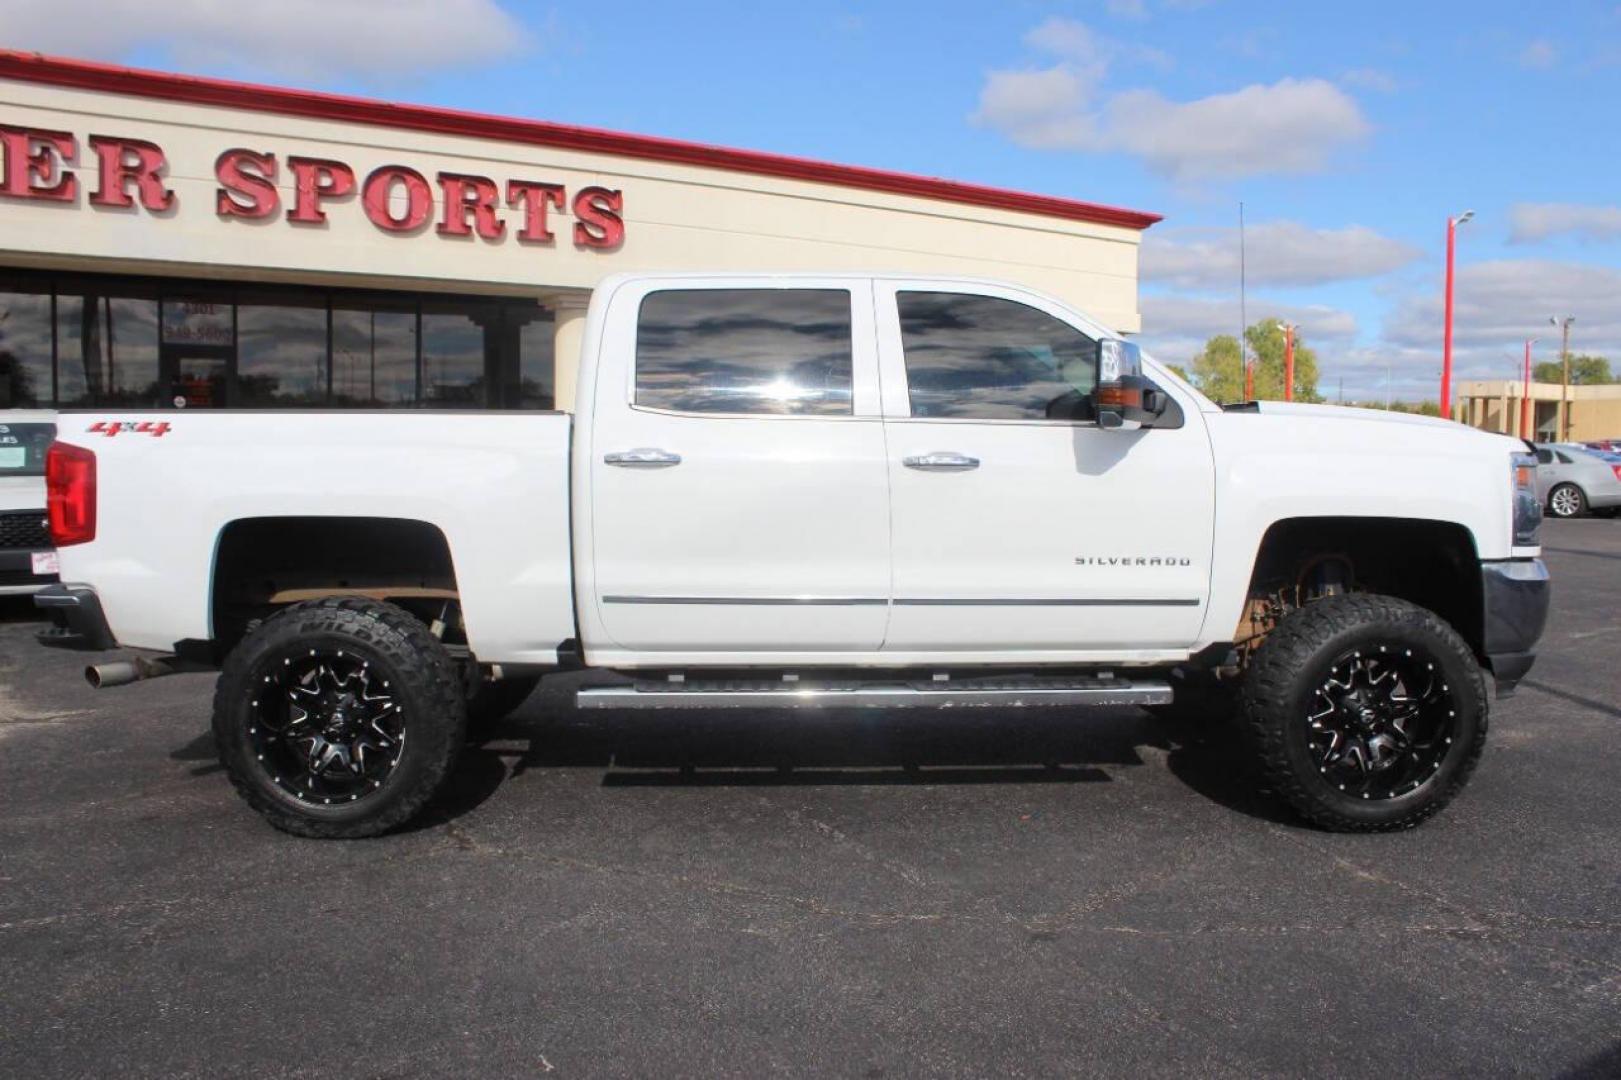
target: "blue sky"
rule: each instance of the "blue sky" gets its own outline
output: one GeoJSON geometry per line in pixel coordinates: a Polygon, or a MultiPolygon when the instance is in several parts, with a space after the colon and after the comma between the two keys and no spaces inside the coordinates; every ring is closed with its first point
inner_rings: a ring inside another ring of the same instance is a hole
{"type": "Polygon", "coordinates": [[[262,10],[218,0],[167,0],[160,20],[145,0],[9,0],[0,14],[0,44],[200,73],[278,82],[726,144],[974,181],[1146,209],[1166,216],[1144,241],[1144,342],[1161,358],[1185,363],[1207,335],[1237,328],[1236,204],[1247,206],[1250,319],[1274,313],[1296,320],[1320,356],[1325,394],[1382,399],[1388,374],[1397,398],[1434,397],[1439,365],[1441,265],[1446,216],[1468,208],[1478,216],[1460,232],[1457,351],[1460,377],[1504,377],[1516,372],[1523,338],[1540,335],[1542,357],[1555,354],[1547,316],[1575,314],[1573,349],[1621,356],[1621,3],[1434,3],[1276,4],[1215,0],[1100,0],[1094,3],[897,2],[878,5],[643,3],[559,7],[525,0],[283,0],[262,10]]]}

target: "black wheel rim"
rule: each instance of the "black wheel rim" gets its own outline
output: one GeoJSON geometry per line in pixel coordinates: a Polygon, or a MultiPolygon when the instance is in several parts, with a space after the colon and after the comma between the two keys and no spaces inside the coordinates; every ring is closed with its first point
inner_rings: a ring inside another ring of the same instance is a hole
{"type": "Polygon", "coordinates": [[[1376,646],[1342,653],[1310,698],[1306,717],[1308,751],[1317,770],[1329,784],[1348,795],[1370,800],[1393,799],[1412,793],[1436,774],[1450,751],[1457,729],[1457,701],[1437,659],[1424,650],[1405,646],[1376,646]]]}
{"type": "Polygon", "coordinates": [[[275,657],[260,669],[249,688],[248,738],[258,763],[274,785],[297,800],[314,805],[345,804],[365,799],[381,790],[400,761],[406,738],[404,711],[385,676],[367,658],[352,651],[307,649],[275,657]]]}

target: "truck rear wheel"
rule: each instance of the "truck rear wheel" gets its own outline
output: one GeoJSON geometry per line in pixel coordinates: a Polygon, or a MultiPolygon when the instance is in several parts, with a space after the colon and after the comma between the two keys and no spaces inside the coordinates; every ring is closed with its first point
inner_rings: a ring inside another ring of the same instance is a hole
{"type": "Polygon", "coordinates": [[[1470,648],[1450,625],[1432,612],[1397,598],[1357,593],[1318,600],[1284,618],[1257,651],[1244,680],[1242,713],[1260,752],[1263,771],[1276,790],[1308,821],[1332,831],[1364,832],[1411,828],[1443,808],[1464,787],[1482,751],[1489,720],[1484,678],[1470,648]]]}
{"type": "Polygon", "coordinates": [[[239,643],[226,660],[216,690],[212,724],[220,759],[241,797],[278,829],[310,838],[353,838],[378,835],[412,818],[433,795],[450,772],[465,736],[466,716],[462,677],[454,660],[418,619],[390,603],[350,597],[332,597],[294,605],[268,619],[239,643]]]}

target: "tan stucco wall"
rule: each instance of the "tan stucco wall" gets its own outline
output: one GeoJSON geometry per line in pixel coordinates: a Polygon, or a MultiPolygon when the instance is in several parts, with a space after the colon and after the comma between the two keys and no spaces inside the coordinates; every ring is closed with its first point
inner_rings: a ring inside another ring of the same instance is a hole
{"type": "MultiPolygon", "coordinates": [[[[1461,421],[1486,430],[1518,435],[1521,412],[1522,383],[1510,381],[1472,381],[1459,384],[1454,416],[1461,421]]],[[[1569,439],[1576,442],[1621,437],[1621,385],[1573,386],[1568,391],[1569,439]]],[[[1545,409],[1552,405],[1559,437],[1564,438],[1563,411],[1567,393],[1561,384],[1531,383],[1529,397],[1545,409]]]]}
{"type": "Polygon", "coordinates": [[[1057,295],[1119,331],[1138,331],[1137,286],[1139,232],[1131,229],[885,193],[672,164],[467,138],[0,80],[0,124],[68,130],[79,140],[80,191],[75,205],[0,200],[0,264],[25,265],[382,287],[546,295],[549,289],[589,289],[605,275],[622,270],[862,270],[966,274],[1016,281],[1057,295]],[[431,178],[439,170],[562,183],[570,193],[595,184],[623,190],[626,238],[617,251],[578,250],[569,238],[573,222],[566,210],[551,215],[556,244],[542,247],[517,243],[518,210],[502,209],[508,233],[501,241],[383,233],[364,216],[357,195],[328,206],[328,222],[320,226],[220,218],[214,213],[216,156],[232,146],[277,154],[284,208],[290,203],[288,155],[334,158],[348,164],[360,179],[380,164],[404,164],[431,178]],[[162,221],[143,210],[92,208],[85,197],[94,180],[94,157],[84,140],[90,133],[146,139],[164,148],[178,205],[162,221]]]}

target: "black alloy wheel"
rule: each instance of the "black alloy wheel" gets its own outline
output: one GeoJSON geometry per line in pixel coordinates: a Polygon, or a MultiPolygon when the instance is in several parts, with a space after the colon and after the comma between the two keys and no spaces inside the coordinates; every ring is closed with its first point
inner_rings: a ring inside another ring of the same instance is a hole
{"type": "Polygon", "coordinates": [[[1381,645],[1340,655],[1314,694],[1313,710],[1307,713],[1309,749],[1320,773],[1339,790],[1363,799],[1388,799],[1411,793],[1436,773],[1445,758],[1456,728],[1457,713],[1446,678],[1438,671],[1435,658],[1422,649],[1381,645]]]}
{"type": "Polygon", "coordinates": [[[1483,672],[1469,644],[1438,614],[1395,597],[1359,593],[1323,598],[1285,616],[1257,650],[1243,679],[1242,713],[1269,786],[1311,823],[1336,831],[1380,831],[1413,827],[1440,810],[1463,789],[1482,752],[1490,716],[1483,672]]]}
{"type": "Polygon", "coordinates": [[[357,801],[380,790],[399,763],[406,745],[406,715],[388,680],[352,648],[295,649],[292,656],[268,657],[258,668],[258,694],[250,699],[251,721],[248,735],[257,758],[276,784],[291,797],[315,805],[357,801]]]}
{"type": "Polygon", "coordinates": [[[350,838],[377,835],[401,824],[419,812],[448,776],[466,736],[466,703],[462,673],[455,660],[419,619],[389,603],[354,597],[333,597],[294,605],[275,614],[242,639],[226,659],[216,688],[213,727],[220,758],[239,794],[275,827],[298,835],[325,838],[350,838]]]}

